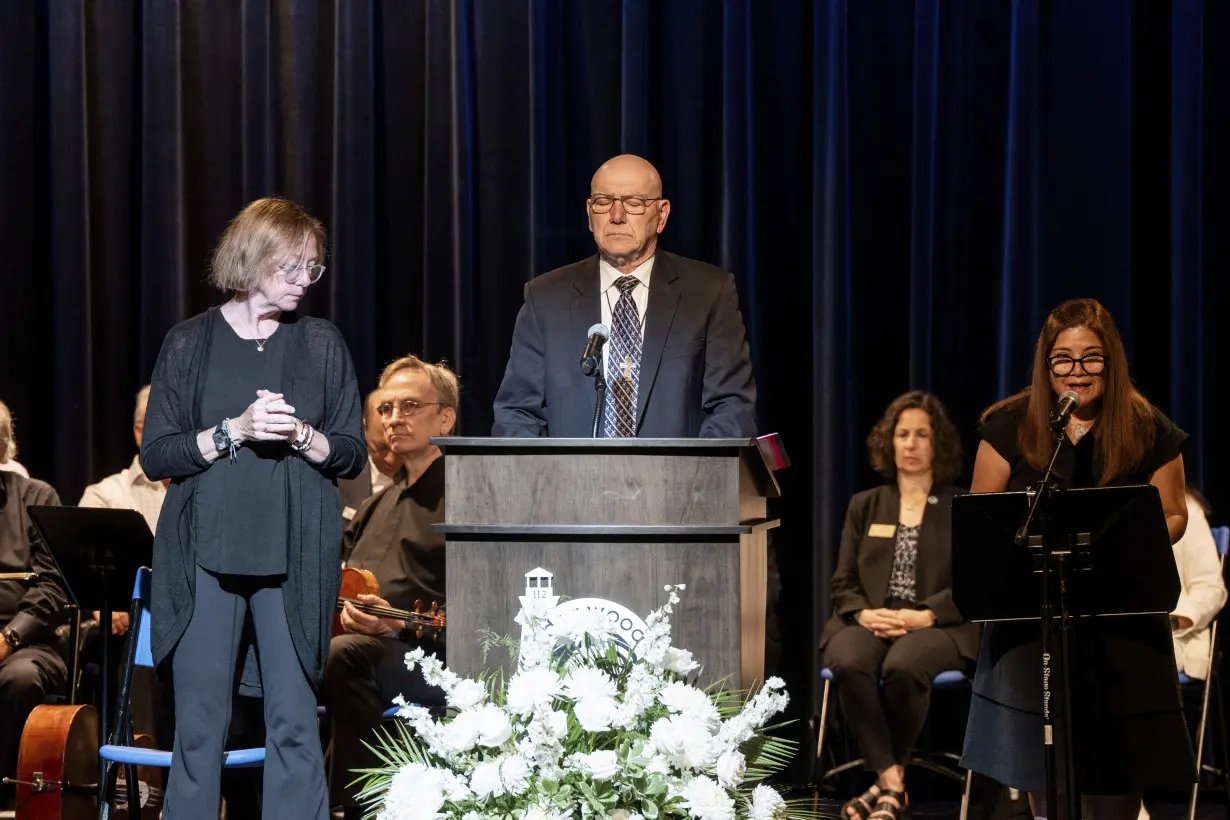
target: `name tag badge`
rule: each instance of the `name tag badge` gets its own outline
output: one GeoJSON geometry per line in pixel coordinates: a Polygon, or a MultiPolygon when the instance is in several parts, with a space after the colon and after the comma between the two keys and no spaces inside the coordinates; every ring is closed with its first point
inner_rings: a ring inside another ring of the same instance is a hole
{"type": "Polygon", "coordinates": [[[894,538],[896,531],[896,525],[886,524],[871,524],[868,533],[869,537],[886,538],[894,538]]]}

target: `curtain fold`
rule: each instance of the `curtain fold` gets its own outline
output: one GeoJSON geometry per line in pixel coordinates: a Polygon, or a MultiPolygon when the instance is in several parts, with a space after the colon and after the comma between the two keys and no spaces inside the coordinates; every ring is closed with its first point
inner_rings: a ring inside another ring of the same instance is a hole
{"type": "Polygon", "coordinates": [[[168,327],[222,298],[205,284],[211,250],[230,218],[249,200],[276,192],[298,200],[327,224],[329,269],[304,306],[341,327],[367,390],[385,362],[408,351],[452,363],[463,379],[462,431],[486,434],[524,284],[532,276],[593,253],[583,206],[595,168],[617,152],[640,152],[658,165],[673,208],[663,247],[734,271],[757,370],[762,427],[782,432],[795,464],[785,475],[776,545],[784,582],[782,671],[800,693],[815,687],[815,635],[829,611],[827,584],[849,495],[878,481],[865,461],[864,438],[890,399],[913,387],[937,392],[966,436],[968,482],[980,410],[1026,384],[1034,340],[1046,312],[1064,297],[1095,296],[1111,307],[1127,339],[1137,384],[1193,436],[1185,454],[1189,474],[1216,504],[1230,509],[1230,483],[1214,459],[1230,447],[1230,433],[1217,422],[1216,387],[1230,372],[1219,331],[1230,304],[1227,176],[1221,145],[1230,137],[1230,9],[1204,0],[1178,0],[1166,6],[1135,0],[851,3],[847,0],[562,2],[555,0],[380,2],[253,0],[231,3],[0,3],[0,240],[6,252],[0,313],[0,395],[16,412],[22,460],[74,502],[84,485],[129,462],[131,397],[147,377],[168,327]]]}

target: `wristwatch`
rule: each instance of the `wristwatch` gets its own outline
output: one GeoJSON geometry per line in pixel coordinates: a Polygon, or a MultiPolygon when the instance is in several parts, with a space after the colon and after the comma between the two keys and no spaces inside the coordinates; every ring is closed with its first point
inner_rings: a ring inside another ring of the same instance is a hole
{"type": "Polygon", "coordinates": [[[230,418],[224,418],[222,423],[217,426],[214,430],[214,449],[219,451],[219,455],[225,452],[230,455],[231,459],[235,460],[235,440],[230,438],[230,418]]]}
{"type": "Polygon", "coordinates": [[[22,644],[22,640],[20,634],[15,630],[10,627],[3,629],[0,633],[8,644],[12,651],[18,650],[22,644]]]}

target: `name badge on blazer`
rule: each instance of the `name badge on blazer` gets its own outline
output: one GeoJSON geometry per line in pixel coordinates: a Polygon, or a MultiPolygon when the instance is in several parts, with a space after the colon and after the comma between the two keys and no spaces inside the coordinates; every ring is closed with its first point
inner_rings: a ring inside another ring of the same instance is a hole
{"type": "Polygon", "coordinates": [[[871,524],[868,533],[868,537],[887,538],[894,538],[896,531],[896,525],[888,524],[871,524]]]}

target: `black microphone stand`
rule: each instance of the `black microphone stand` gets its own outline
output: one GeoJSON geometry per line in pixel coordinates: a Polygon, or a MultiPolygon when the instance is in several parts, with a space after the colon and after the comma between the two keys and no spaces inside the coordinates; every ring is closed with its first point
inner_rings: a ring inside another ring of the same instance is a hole
{"type": "Polygon", "coordinates": [[[607,384],[603,370],[601,357],[599,358],[598,365],[594,373],[596,397],[596,405],[592,425],[592,438],[600,438],[601,422],[603,414],[607,389],[607,384]]]}
{"type": "Polygon", "coordinates": [[[1071,677],[1069,642],[1070,627],[1067,594],[1068,559],[1072,550],[1056,550],[1052,516],[1049,511],[1050,502],[1059,491],[1054,485],[1053,471],[1066,434],[1062,417],[1057,417],[1051,420],[1055,438],[1055,446],[1046,471],[1041,481],[1034,489],[1034,496],[1025,519],[1017,531],[1014,539],[1017,546],[1040,546],[1042,584],[1041,593],[1041,644],[1045,782],[1048,820],[1056,820],[1058,800],[1058,769],[1055,748],[1055,723],[1051,707],[1052,648],[1054,637],[1054,607],[1051,600],[1052,561],[1058,563],[1061,673],[1060,695],[1065,713],[1060,728],[1064,735],[1065,757],[1066,800],[1069,820],[1081,817],[1079,787],[1076,777],[1072,730],[1071,677]],[[1042,536],[1031,542],[1028,532],[1036,514],[1042,523],[1042,536]]]}

